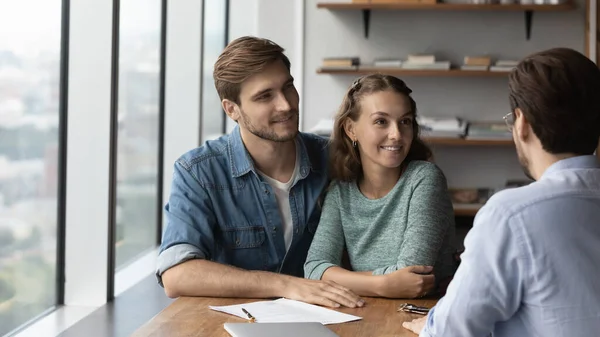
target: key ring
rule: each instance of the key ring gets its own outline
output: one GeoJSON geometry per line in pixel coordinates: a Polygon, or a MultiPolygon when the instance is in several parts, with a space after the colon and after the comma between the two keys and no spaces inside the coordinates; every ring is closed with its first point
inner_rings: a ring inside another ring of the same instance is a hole
{"type": "Polygon", "coordinates": [[[423,315],[427,315],[430,309],[426,307],[418,306],[413,304],[407,303],[403,303],[398,307],[397,311],[401,311],[413,313],[423,315]]]}

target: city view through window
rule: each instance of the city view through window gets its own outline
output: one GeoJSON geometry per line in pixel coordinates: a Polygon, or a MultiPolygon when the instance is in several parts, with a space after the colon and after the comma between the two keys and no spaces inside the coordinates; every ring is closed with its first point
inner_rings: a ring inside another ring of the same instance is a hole
{"type": "Polygon", "coordinates": [[[61,24],[61,0],[0,0],[0,337],[55,306],[56,301],[56,283],[57,215],[59,96],[61,24]]]}

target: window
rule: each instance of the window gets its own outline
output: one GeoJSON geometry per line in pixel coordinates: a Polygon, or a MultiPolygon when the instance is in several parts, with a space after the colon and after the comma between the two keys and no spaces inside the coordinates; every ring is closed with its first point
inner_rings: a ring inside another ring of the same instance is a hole
{"type": "Polygon", "coordinates": [[[57,237],[59,129],[60,71],[62,0],[0,0],[0,336],[6,334],[55,306],[57,302],[57,237]]]}
{"type": "Polygon", "coordinates": [[[218,57],[223,50],[227,43],[227,12],[228,0],[204,0],[204,15],[203,31],[202,82],[201,123],[201,141],[216,138],[224,133],[226,117],[221,105],[221,102],[214,85],[213,74],[214,65],[218,57]]]}
{"type": "Polygon", "coordinates": [[[159,135],[160,121],[159,114],[161,12],[161,0],[120,0],[118,100],[118,107],[116,219],[116,268],[118,269],[155,246],[157,242],[158,208],[158,167],[163,164],[158,163],[159,135]]]}

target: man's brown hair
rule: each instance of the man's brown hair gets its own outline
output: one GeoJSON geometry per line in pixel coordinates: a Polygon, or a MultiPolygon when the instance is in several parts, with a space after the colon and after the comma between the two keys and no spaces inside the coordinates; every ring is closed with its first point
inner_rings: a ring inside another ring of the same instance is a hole
{"type": "Polygon", "coordinates": [[[228,99],[240,105],[239,97],[241,89],[241,84],[250,77],[261,72],[266,66],[277,60],[281,60],[290,71],[290,61],[284,53],[284,49],[280,46],[272,41],[267,39],[250,36],[245,36],[234,40],[228,44],[218,58],[214,66],[213,76],[216,89],[221,100],[228,99]]]}
{"type": "Polygon", "coordinates": [[[359,151],[353,146],[352,141],[347,135],[344,129],[344,124],[348,118],[356,122],[360,115],[360,102],[363,97],[370,94],[389,90],[407,97],[410,103],[410,113],[413,117],[413,137],[410,149],[402,164],[403,168],[412,160],[429,160],[432,154],[431,149],[419,138],[420,128],[416,120],[417,110],[416,103],[410,95],[412,91],[403,81],[394,76],[378,74],[364,76],[356,80],[348,90],[334,121],[333,133],[330,142],[330,174],[332,179],[344,181],[355,181],[361,178],[363,174],[359,151]]]}
{"type": "Polygon", "coordinates": [[[535,134],[539,138],[544,150],[552,154],[567,153],[573,153],[579,155],[588,155],[593,153],[597,146],[600,135],[600,70],[596,64],[582,54],[574,50],[566,48],[554,48],[533,54],[523,59],[509,75],[509,98],[512,112],[519,107],[535,134]]]}

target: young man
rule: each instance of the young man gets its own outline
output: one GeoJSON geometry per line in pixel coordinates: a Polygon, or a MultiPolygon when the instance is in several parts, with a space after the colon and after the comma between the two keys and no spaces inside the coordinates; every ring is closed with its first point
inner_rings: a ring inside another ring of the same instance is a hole
{"type": "Polygon", "coordinates": [[[509,76],[511,113],[505,117],[513,135],[519,160],[526,174],[537,181],[527,186],[504,191],[493,196],[477,215],[472,229],[467,236],[461,264],[445,295],[426,317],[403,325],[422,336],[487,336],[492,332],[495,337],[510,336],[597,336],[600,331],[600,195],[600,166],[596,157],[592,155],[598,144],[600,132],[600,70],[592,61],[574,50],[559,48],[536,53],[524,59],[509,76]]]}
{"type": "Polygon", "coordinates": [[[191,151],[179,158],[175,164],[171,195],[166,207],[167,223],[158,259],[157,276],[169,297],[191,296],[246,297],[254,298],[285,297],[332,307],[343,306],[351,307],[362,306],[364,301],[349,290],[335,283],[303,279],[303,265],[320,217],[318,201],[328,182],[326,140],[314,135],[299,133],[298,96],[290,71],[290,63],[282,48],[271,41],[252,37],[242,37],[230,43],[219,57],[214,68],[214,79],[225,113],[238,124],[231,133],[191,151]]]}

